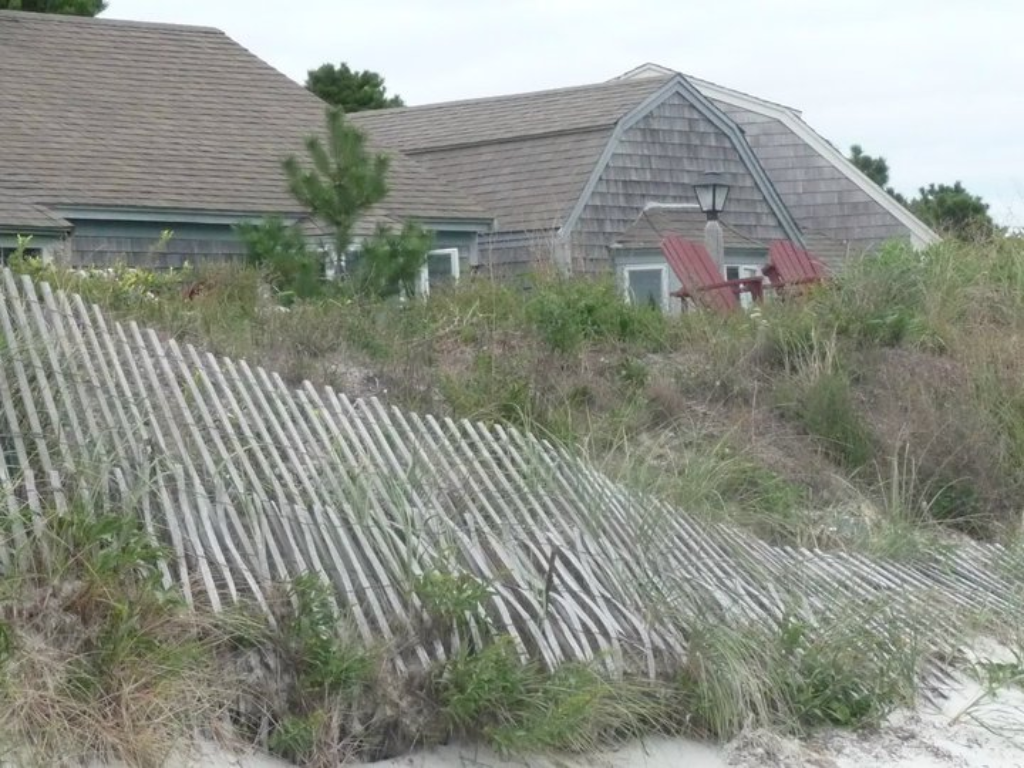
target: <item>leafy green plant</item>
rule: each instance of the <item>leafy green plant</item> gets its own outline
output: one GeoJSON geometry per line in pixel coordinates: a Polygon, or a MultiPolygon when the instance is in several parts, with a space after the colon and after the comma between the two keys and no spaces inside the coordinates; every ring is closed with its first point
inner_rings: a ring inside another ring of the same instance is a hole
{"type": "Polygon", "coordinates": [[[290,189],[296,200],[333,229],[335,254],[346,254],[351,243],[353,228],[364,212],[383,199],[388,191],[387,176],[390,160],[384,153],[373,153],[367,148],[365,135],[346,120],[342,109],[331,108],[326,111],[325,136],[311,135],[305,141],[307,156],[305,165],[295,156],[290,156],[282,162],[290,189]]]}
{"type": "Polygon", "coordinates": [[[795,719],[801,726],[811,728],[826,725],[853,727],[876,722],[899,704],[907,703],[915,691],[917,670],[913,663],[901,668],[898,645],[902,640],[897,632],[879,635],[877,630],[840,626],[827,628],[830,634],[790,615],[780,629],[782,654],[791,667],[782,692],[795,719]]]}
{"type": "Polygon", "coordinates": [[[584,753],[601,746],[660,732],[672,732],[678,729],[677,701],[671,692],[658,683],[645,680],[633,680],[628,677],[612,680],[589,665],[570,663],[560,667],[539,681],[528,705],[515,720],[496,727],[489,732],[489,740],[502,752],[516,754],[550,750],[584,753]]]}
{"type": "Polygon", "coordinates": [[[398,231],[383,225],[378,225],[374,235],[362,242],[355,258],[355,264],[346,277],[347,285],[359,296],[382,298],[399,295],[410,296],[416,294],[416,283],[431,247],[432,235],[415,224],[407,223],[398,231]]]}
{"type": "Polygon", "coordinates": [[[296,578],[291,585],[292,595],[296,602],[293,618],[286,631],[286,644],[298,674],[298,682],[302,691],[309,694],[340,695],[355,695],[370,682],[374,668],[372,657],[362,648],[348,644],[339,636],[340,622],[329,588],[314,575],[308,574],[296,578]]]}
{"type": "Polygon", "coordinates": [[[535,666],[522,664],[511,638],[503,635],[480,651],[465,652],[445,665],[435,685],[444,716],[452,729],[458,732],[487,734],[493,729],[514,721],[528,705],[528,699],[539,673],[535,666]]]}
{"type": "Polygon", "coordinates": [[[489,586],[469,573],[456,573],[434,570],[422,574],[414,580],[413,589],[431,619],[446,628],[453,628],[460,632],[468,631],[469,617],[481,618],[483,605],[491,596],[492,592],[489,586]]]}
{"type": "Polygon", "coordinates": [[[323,256],[309,247],[303,234],[297,227],[287,224],[279,217],[272,217],[260,223],[241,223],[235,227],[246,248],[248,263],[265,271],[282,304],[289,305],[298,299],[308,299],[324,295],[328,286],[324,274],[323,256]]]}
{"type": "Polygon", "coordinates": [[[325,714],[321,711],[315,711],[309,714],[288,716],[279,722],[269,736],[267,746],[271,753],[302,765],[311,764],[316,758],[325,725],[325,714]]]}
{"type": "Polygon", "coordinates": [[[677,700],[665,686],[648,680],[611,679],[587,664],[568,663],[549,673],[534,663],[523,664],[510,637],[502,636],[481,650],[462,653],[444,665],[435,684],[443,718],[451,730],[462,735],[482,737],[499,751],[520,754],[546,750],[585,752],[605,744],[672,728],[677,700]]]}
{"type": "Polygon", "coordinates": [[[665,342],[666,318],[660,311],[644,306],[633,305],[624,301],[612,280],[567,279],[538,277],[532,282],[525,308],[527,321],[535,327],[544,341],[554,349],[566,353],[578,350],[584,342],[605,340],[632,341],[657,347],[665,342]]]}

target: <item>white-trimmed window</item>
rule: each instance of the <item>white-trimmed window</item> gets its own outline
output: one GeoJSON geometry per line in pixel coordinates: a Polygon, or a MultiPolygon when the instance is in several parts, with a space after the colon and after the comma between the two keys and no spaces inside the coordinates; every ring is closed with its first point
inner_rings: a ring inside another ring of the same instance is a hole
{"type": "MultiPolygon", "coordinates": [[[[759,265],[743,264],[737,265],[727,265],[725,268],[725,275],[727,280],[733,280],[746,278],[761,277],[761,269],[759,265]]],[[[745,309],[750,307],[753,301],[753,297],[751,293],[747,291],[742,291],[739,296],[741,306],[745,309]]]]}
{"type": "Polygon", "coordinates": [[[652,305],[664,311],[668,306],[668,275],[666,266],[651,265],[649,266],[623,266],[623,289],[626,300],[633,304],[642,305],[652,305]]]}
{"type": "Polygon", "coordinates": [[[459,249],[454,248],[432,250],[428,253],[426,261],[421,269],[416,288],[417,295],[427,296],[432,288],[437,288],[458,282],[460,275],[459,249]]]}

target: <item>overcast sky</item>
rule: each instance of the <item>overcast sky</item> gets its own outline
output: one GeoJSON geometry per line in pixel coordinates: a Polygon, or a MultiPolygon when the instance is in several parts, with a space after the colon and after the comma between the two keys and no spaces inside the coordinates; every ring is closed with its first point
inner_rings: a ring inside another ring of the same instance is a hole
{"type": "Polygon", "coordinates": [[[285,0],[110,0],[105,17],[215,26],[294,79],[302,83],[308,70],[329,61],[383,74],[390,91],[415,104],[575,85],[604,80],[648,61],[800,109],[807,123],[845,152],[854,141],[889,160],[892,185],[909,196],[922,184],[963,182],[969,190],[986,198],[997,221],[1024,227],[1024,3],[1017,0],[701,0],[632,0],[285,0]]]}

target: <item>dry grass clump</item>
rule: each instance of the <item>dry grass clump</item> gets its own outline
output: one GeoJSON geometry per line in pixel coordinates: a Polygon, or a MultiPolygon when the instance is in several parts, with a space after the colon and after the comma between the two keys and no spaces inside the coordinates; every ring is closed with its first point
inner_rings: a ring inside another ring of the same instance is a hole
{"type": "Polygon", "coordinates": [[[4,639],[0,678],[0,742],[17,756],[19,764],[57,765],[90,759],[119,759],[131,765],[161,765],[173,751],[189,743],[199,729],[209,730],[228,711],[234,685],[214,663],[214,651],[224,641],[213,618],[187,608],[176,594],[161,587],[157,565],[163,553],[148,538],[134,515],[95,514],[79,506],[65,513],[51,515],[16,558],[14,567],[0,579],[0,623],[4,639]]]}

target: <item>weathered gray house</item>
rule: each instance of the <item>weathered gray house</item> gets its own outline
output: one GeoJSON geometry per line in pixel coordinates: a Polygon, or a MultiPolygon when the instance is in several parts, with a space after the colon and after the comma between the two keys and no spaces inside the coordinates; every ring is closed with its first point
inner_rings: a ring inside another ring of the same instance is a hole
{"type": "MultiPolygon", "coordinates": [[[[287,154],[303,154],[302,138],[323,128],[325,104],[216,29],[0,11],[0,240],[0,257],[14,247],[17,235],[31,235],[34,249],[79,263],[102,264],[115,259],[170,265],[209,256],[229,256],[242,252],[233,225],[275,214],[296,221],[306,215],[287,192],[281,161],[287,154]],[[166,230],[174,234],[157,254],[152,251],[166,230]]],[[[493,218],[460,189],[438,185],[434,175],[417,163],[393,151],[390,195],[366,222],[416,220],[434,231],[438,248],[455,249],[462,261],[476,260],[476,235],[489,229],[493,218]]]]}
{"type": "MultiPolygon", "coordinates": [[[[669,231],[700,237],[703,221],[694,207],[693,185],[708,171],[721,171],[732,188],[722,223],[726,231],[726,262],[729,273],[746,274],[762,266],[770,242],[779,238],[805,244],[830,261],[864,253],[893,237],[924,245],[938,238],[805,124],[796,110],[646,64],[612,81],[570,88],[357,114],[350,118],[392,156],[391,193],[362,223],[361,234],[378,222],[417,221],[436,233],[430,270],[450,276],[477,266],[508,274],[542,262],[585,273],[616,269],[628,293],[658,299],[677,287],[657,245],[669,231]]],[[[232,256],[242,251],[233,225],[275,214],[302,223],[312,238],[319,234],[287,191],[280,159],[302,151],[302,139],[323,126],[323,103],[215,29],[0,11],[0,258],[26,233],[36,249],[80,263],[105,263],[114,259],[170,265],[205,256],[232,256]],[[166,231],[174,235],[154,251],[166,231]]]]}
{"type": "MultiPolygon", "coordinates": [[[[739,274],[761,265],[771,240],[784,239],[805,244],[831,262],[862,254],[895,237],[922,246],[937,240],[937,236],[854,167],[844,156],[805,124],[796,110],[648,64],[611,81],[587,86],[357,114],[352,118],[373,136],[423,164],[448,185],[467,193],[496,216],[495,229],[480,239],[483,262],[508,271],[553,259],[576,270],[595,271],[615,266],[626,284],[630,269],[645,281],[664,262],[657,247],[661,235],[681,230],[699,239],[702,226],[698,211],[683,212],[695,203],[693,185],[708,170],[722,171],[733,188],[722,221],[728,231],[726,261],[739,274]],[[638,224],[646,237],[637,242],[638,224]],[[652,220],[665,229],[652,230],[652,220]]],[[[666,272],[665,295],[673,287],[674,276],[666,272]]]]}

